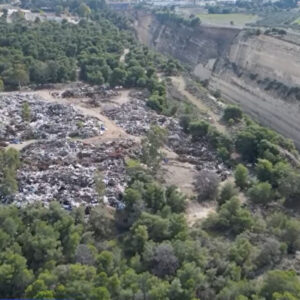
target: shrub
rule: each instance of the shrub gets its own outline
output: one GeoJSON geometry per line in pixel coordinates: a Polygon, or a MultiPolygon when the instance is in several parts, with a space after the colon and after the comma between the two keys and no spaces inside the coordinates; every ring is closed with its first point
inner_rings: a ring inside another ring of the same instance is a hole
{"type": "Polygon", "coordinates": [[[240,108],[236,106],[232,105],[227,107],[226,108],[224,111],[224,117],[223,115],[224,120],[228,122],[230,120],[234,120],[236,122],[241,120],[243,116],[243,114],[240,108]]]}
{"type": "Polygon", "coordinates": [[[196,188],[198,195],[198,200],[201,201],[211,200],[215,200],[217,196],[219,181],[219,179],[216,173],[211,171],[206,170],[202,170],[199,174],[196,180],[196,188]]]}
{"type": "Polygon", "coordinates": [[[272,191],[272,187],[269,183],[265,182],[261,182],[263,183],[259,183],[249,189],[248,194],[252,202],[258,203],[261,204],[266,204],[272,201],[273,194],[272,191]]]}
{"type": "Polygon", "coordinates": [[[238,194],[238,191],[233,183],[229,182],[227,182],[223,187],[218,197],[218,201],[219,205],[221,205],[225,203],[226,201],[230,200],[230,199],[238,194]]]}
{"type": "Polygon", "coordinates": [[[208,134],[208,131],[210,126],[207,122],[203,121],[198,121],[190,123],[189,130],[192,135],[193,138],[195,139],[199,138],[204,137],[208,134]]]}
{"type": "Polygon", "coordinates": [[[236,185],[242,189],[246,188],[248,184],[248,174],[249,174],[248,170],[244,165],[240,164],[236,167],[234,175],[235,179],[235,181],[236,185]]]}

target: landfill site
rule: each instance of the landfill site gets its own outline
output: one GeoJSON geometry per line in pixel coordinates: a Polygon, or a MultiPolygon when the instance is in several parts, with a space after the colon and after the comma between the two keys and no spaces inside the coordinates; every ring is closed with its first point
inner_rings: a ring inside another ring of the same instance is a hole
{"type": "Polygon", "coordinates": [[[104,187],[104,196],[100,198],[106,205],[118,209],[124,208],[122,197],[129,178],[126,172],[126,160],[131,159],[138,159],[141,154],[141,140],[153,124],[166,128],[168,133],[166,145],[162,150],[165,156],[162,165],[162,170],[166,185],[175,185],[191,199],[197,189],[197,180],[203,170],[216,174],[221,180],[225,180],[231,173],[223,164],[218,162],[213,152],[209,150],[204,141],[192,142],[190,136],[186,135],[175,118],[160,115],[146,106],[145,96],[141,91],[125,90],[120,87],[113,90],[100,89],[81,84],[60,89],[5,93],[0,96],[0,113],[2,117],[0,124],[0,148],[12,147],[20,151],[21,166],[18,170],[17,177],[19,190],[15,195],[0,199],[4,203],[13,203],[20,206],[37,202],[41,202],[46,206],[53,200],[59,201],[64,208],[68,210],[83,204],[88,214],[90,208],[98,204],[100,200],[96,182],[100,179],[104,187]],[[30,118],[26,120],[24,116],[24,107],[30,107],[30,118]]]}

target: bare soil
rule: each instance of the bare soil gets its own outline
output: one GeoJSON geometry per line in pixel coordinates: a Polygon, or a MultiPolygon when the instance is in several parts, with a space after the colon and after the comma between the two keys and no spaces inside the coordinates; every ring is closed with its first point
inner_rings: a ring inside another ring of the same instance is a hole
{"type": "Polygon", "coordinates": [[[217,205],[216,202],[208,202],[200,203],[195,200],[194,201],[190,201],[188,202],[188,206],[186,212],[188,224],[189,225],[191,226],[197,222],[197,221],[205,219],[211,214],[216,212],[217,205]]]}
{"type": "MultiPolygon", "coordinates": [[[[100,120],[105,124],[106,129],[103,135],[96,137],[90,138],[85,140],[85,142],[96,143],[105,139],[128,138],[130,137],[123,129],[119,127],[111,120],[101,113],[101,108],[97,108],[91,107],[87,105],[85,99],[72,98],[64,99],[60,98],[58,99],[52,96],[52,95],[55,90],[41,90],[39,91],[33,92],[41,97],[47,101],[55,102],[67,105],[71,105],[77,109],[86,116],[90,116],[95,117],[100,120]]],[[[111,101],[119,103],[126,103],[129,99],[129,90],[122,90],[119,95],[111,99],[111,101]]]]}
{"type": "Polygon", "coordinates": [[[198,98],[186,90],[186,83],[183,77],[181,76],[173,76],[172,78],[171,76],[172,82],[173,84],[180,94],[181,93],[184,97],[185,95],[186,99],[196,106],[200,111],[208,115],[211,122],[220,132],[225,133],[227,132],[225,126],[221,124],[220,116],[216,114],[208,107],[202,102],[200,98],[198,98]]]}
{"type": "Polygon", "coordinates": [[[178,161],[178,155],[172,151],[168,149],[164,148],[163,151],[167,160],[167,162],[163,163],[161,170],[162,174],[159,174],[164,178],[166,185],[173,185],[179,188],[179,190],[189,198],[195,197],[194,183],[194,179],[197,173],[195,166],[191,164],[186,162],[182,162],[178,161]]]}

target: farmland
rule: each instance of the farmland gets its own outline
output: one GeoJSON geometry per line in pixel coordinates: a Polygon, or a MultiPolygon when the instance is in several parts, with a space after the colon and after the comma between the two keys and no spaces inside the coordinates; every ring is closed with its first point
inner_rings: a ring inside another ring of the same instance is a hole
{"type": "Polygon", "coordinates": [[[204,14],[198,14],[198,16],[203,24],[213,25],[226,26],[231,26],[229,25],[236,26],[245,26],[246,24],[255,22],[258,18],[256,15],[248,14],[237,13],[227,14],[206,14],[202,13],[204,14]]]}

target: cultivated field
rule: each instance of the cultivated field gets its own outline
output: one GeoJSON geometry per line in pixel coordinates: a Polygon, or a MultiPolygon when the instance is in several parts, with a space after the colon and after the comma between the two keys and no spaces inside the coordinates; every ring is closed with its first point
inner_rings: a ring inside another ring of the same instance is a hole
{"type": "Polygon", "coordinates": [[[245,24],[255,22],[258,18],[258,16],[251,14],[231,13],[233,14],[198,14],[198,16],[203,24],[214,25],[226,26],[230,25],[237,26],[245,26],[245,24]]]}

